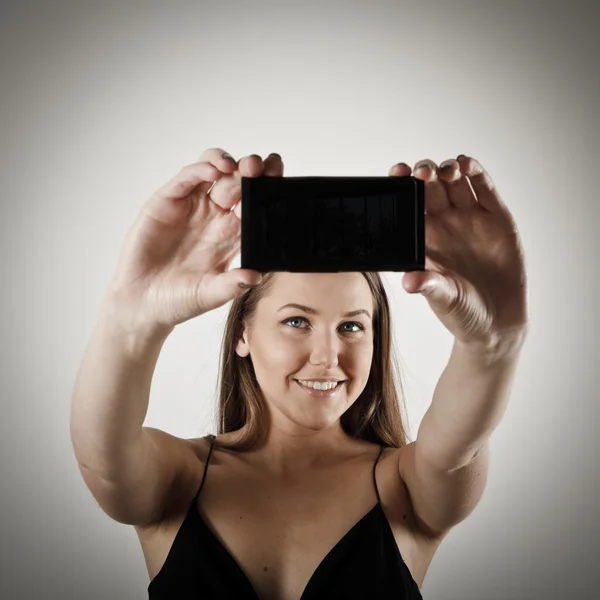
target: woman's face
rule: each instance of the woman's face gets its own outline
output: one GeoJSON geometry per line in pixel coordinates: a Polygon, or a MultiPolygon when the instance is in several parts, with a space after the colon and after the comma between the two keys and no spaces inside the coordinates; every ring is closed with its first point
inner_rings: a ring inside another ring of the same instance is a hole
{"type": "Polygon", "coordinates": [[[245,329],[236,347],[237,354],[243,357],[250,354],[258,382],[266,399],[272,417],[279,423],[290,422],[299,427],[317,431],[332,426],[358,397],[366,385],[371,367],[373,352],[373,299],[368,283],[360,272],[338,273],[276,273],[271,292],[258,303],[255,321],[250,329],[245,329]],[[345,380],[334,395],[325,397],[314,397],[305,391],[295,379],[307,379],[330,377],[345,380]],[[307,312],[297,307],[281,308],[289,302],[315,309],[316,313],[307,312]],[[361,309],[369,312],[348,316],[344,314],[361,309]]]}

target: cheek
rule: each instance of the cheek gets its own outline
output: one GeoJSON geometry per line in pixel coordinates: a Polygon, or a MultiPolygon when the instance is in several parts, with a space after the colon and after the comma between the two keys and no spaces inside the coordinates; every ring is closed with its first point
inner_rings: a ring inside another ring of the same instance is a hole
{"type": "Polygon", "coordinates": [[[298,361],[302,351],[298,343],[294,343],[289,340],[283,339],[286,336],[274,336],[268,340],[265,340],[257,350],[255,354],[257,361],[261,363],[263,372],[271,375],[276,376],[297,371],[298,367],[298,361]]]}
{"type": "Polygon", "coordinates": [[[357,340],[355,344],[349,346],[348,350],[354,360],[358,363],[371,362],[373,356],[374,350],[373,343],[371,339],[366,337],[363,339],[357,340]]]}

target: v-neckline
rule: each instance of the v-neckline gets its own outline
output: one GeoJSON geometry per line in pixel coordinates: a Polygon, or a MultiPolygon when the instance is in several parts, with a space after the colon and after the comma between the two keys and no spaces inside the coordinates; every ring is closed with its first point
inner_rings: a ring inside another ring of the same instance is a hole
{"type": "MultiPolygon", "coordinates": [[[[299,600],[309,600],[309,596],[306,596],[314,585],[318,575],[332,559],[334,554],[343,544],[348,543],[348,538],[356,532],[361,524],[363,524],[377,509],[382,510],[379,500],[367,513],[356,522],[328,552],[313,572],[304,588],[299,600]]],[[[196,502],[193,502],[192,513],[196,516],[202,526],[213,539],[222,552],[223,556],[228,560],[243,582],[248,591],[255,600],[261,600],[255,590],[250,580],[237,561],[226,548],[208,525],[198,509],[196,502]]]]}

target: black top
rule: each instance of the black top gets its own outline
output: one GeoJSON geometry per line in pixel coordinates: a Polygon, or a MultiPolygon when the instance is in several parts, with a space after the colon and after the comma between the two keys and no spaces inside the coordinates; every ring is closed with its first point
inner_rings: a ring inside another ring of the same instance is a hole
{"type": "MultiPolygon", "coordinates": [[[[354,525],[328,553],[313,573],[299,600],[342,600],[367,599],[422,600],[422,596],[398,548],[391,528],[381,505],[375,477],[375,468],[383,450],[382,446],[373,467],[373,480],[378,503],[354,525]]],[[[197,501],[205,480],[214,440],[213,436],[201,483],[161,569],[148,586],[149,600],[190,600],[213,599],[260,600],[243,570],[206,524],[197,508],[197,501]]]]}

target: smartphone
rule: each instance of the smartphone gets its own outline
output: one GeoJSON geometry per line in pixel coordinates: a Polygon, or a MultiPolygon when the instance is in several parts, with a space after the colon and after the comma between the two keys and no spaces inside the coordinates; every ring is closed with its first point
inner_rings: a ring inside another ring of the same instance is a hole
{"type": "Polygon", "coordinates": [[[241,224],[241,267],[263,272],[277,271],[294,272],[392,271],[399,272],[425,270],[425,182],[412,176],[394,177],[261,177],[242,177],[241,186],[242,215],[241,224]]]}

